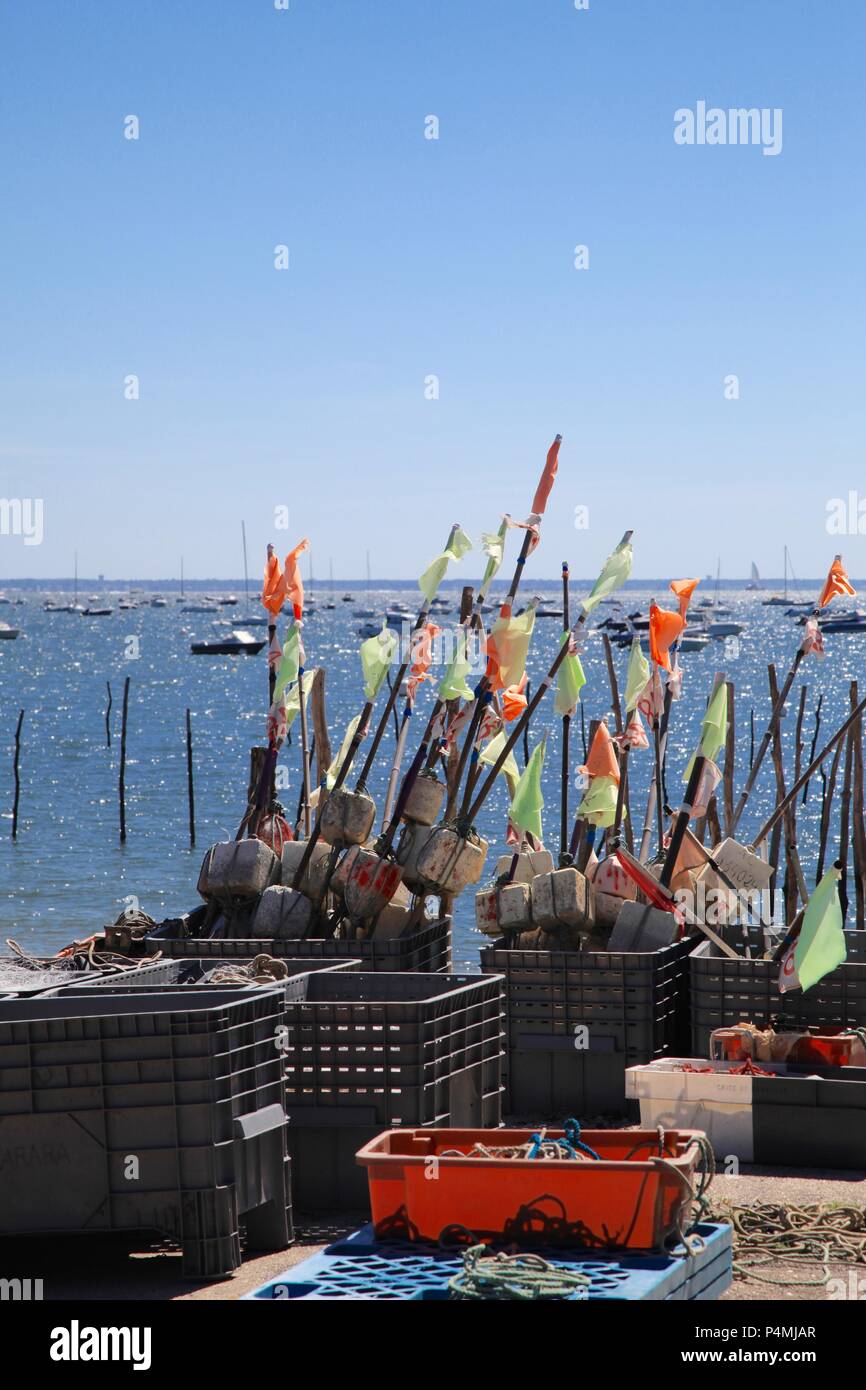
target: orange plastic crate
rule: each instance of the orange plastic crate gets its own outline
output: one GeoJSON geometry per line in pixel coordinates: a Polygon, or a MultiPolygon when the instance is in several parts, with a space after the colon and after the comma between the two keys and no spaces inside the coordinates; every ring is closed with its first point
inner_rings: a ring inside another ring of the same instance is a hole
{"type": "MultiPolygon", "coordinates": [[[[660,1249],[674,1230],[684,1202],[688,1201],[699,1153],[695,1131],[673,1130],[665,1132],[663,1156],[656,1130],[582,1130],[580,1139],[599,1155],[599,1161],[539,1160],[451,1156],[454,1150],[467,1151],[476,1143],[499,1147],[522,1144],[532,1139],[534,1130],[406,1129],[386,1131],[364,1146],[355,1157],[367,1169],[373,1220],[379,1234],[404,1235],[411,1239],[436,1240],[449,1228],[464,1227],[481,1239],[600,1248],[660,1249]]],[[[547,1130],[547,1138],[562,1138],[564,1130],[547,1130]]]]}

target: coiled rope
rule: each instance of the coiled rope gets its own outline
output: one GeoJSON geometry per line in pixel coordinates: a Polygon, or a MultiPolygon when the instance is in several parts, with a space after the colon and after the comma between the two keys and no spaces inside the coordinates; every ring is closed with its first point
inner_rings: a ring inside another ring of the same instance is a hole
{"type": "Polygon", "coordinates": [[[772,1203],[756,1203],[749,1207],[720,1203],[714,1214],[732,1224],[735,1245],[734,1272],[741,1278],[778,1286],[822,1287],[828,1283],[831,1263],[866,1264],[866,1209],[858,1206],[825,1203],[790,1207],[772,1203]],[[765,1270],[781,1263],[820,1266],[823,1274],[818,1278],[774,1277],[765,1270]]]}
{"type": "Polygon", "coordinates": [[[452,1296],[459,1300],[530,1301],[567,1299],[579,1291],[586,1291],[591,1281],[586,1274],[553,1265],[539,1256],[528,1253],[512,1255],[502,1253],[491,1254],[484,1244],[476,1244],[464,1252],[463,1269],[450,1279],[448,1287],[452,1296]]]}

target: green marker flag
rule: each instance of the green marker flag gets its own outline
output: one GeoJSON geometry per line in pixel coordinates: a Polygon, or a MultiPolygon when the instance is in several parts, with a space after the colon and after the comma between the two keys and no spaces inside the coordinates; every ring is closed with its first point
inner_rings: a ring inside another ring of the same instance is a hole
{"type": "Polygon", "coordinates": [[[461,559],[472,547],[473,543],[459,525],[453,527],[446,549],[431,564],[419,579],[419,589],[428,603],[434,598],[445,575],[449,562],[461,559]]]}
{"type": "MultiPolygon", "coordinates": [[[[507,730],[503,729],[491,739],[479,755],[479,763],[491,766],[495,764],[504,745],[507,740],[507,730]]],[[[505,776],[513,795],[513,791],[520,779],[520,771],[512,750],[507,756],[500,771],[505,776]]]]}
{"type": "Polygon", "coordinates": [[[363,642],[360,648],[360,656],[364,681],[364,694],[367,701],[374,701],[393,659],[398,645],[398,637],[384,621],[381,632],[363,642]]]}
{"type": "MultiPolygon", "coordinates": [[[[297,680],[285,700],[286,716],[286,726],[287,730],[291,728],[300,711],[300,692],[301,680],[297,680]]],[[[303,694],[305,710],[316,673],[316,668],[309,670],[305,670],[302,678],[303,686],[303,694]]]]}
{"type": "Polygon", "coordinates": [[[474,700],[474,693],[465,679],[472,666],[467,654],[467,638],[466,629],[461,626],[457,628],[454,655],[443,676],[438,689],[438,697],[445,701],[453,699],[463,699],[469,701],[474,700]]]}
{"type": "MultiPolygon", "coordinates": [[[[555,713],[560,716],[572,715],[576,711],[581,691],[587,681],[578,654],[567,654],[557,672],[557,689],[554,706],[555,713]]],[[[560,641],[560,646],[570,639],[570,634],[563,631],[560,641]]]]}
{"type": "Polygon", "coordinates": [[[504,555],[505,540],[509,522],[503,520],[498,531],[494,533],[483,533],[481,539],[481,548],[488,557],[487,565],[478,590],[478,601],[483,601],[486,597],[490,584],[500,568],[504,555]]]}
{"type": "MultiPolygon", "coordinates": [[[[617,781],[607,776],[596,776],[591,779],[590,785],[581,801],[577,812],[578,816],[584,818],[597,827],[608,828],[615,822],[618,793],[617,781]]],[[[623,806],[623,817],[627,811],[623,806]]]]}
{"type": "Polygon", "coordinates": [[[806,908],[802,926],[795,948],[794,961],[800,985],[804,991],[822,979],[846,960],[847,953],[838,888],[841,871],[833,865],[821,879],[806,908]]]}
{"type": "Polygon", "coordinates": [[[329,766],[326,776],[326,783],[328,790],[333,788],[340,769],[348,753],[349,747],[357,729],[360,719],[360,715],[356,715],[348,724],[338,753],[329,766]]]}
{"type": "Polygon", "coordinates": [[[513,796],[508,818],[515,827],[533,836],[539,844],[543,841],[541,814],[544,804],[541,786],[541,776],[546,751],[547,735],[545,735],[534,748],[526,767],[519,780],[513,796]]]}
{"type": "Polygon", "coordinates": [[[586,613],[590,613],[602,600],[621,587],[630,576],[633,557],[633,550],[629,539],[625,538],[615,549],[608,558],[588,597],[583,602],[583,607],[586,613]]]}
{"type": "Polygon", "coordinates": [[[650,679],[651,671],[649,662],[644,655],[641,646],[639,637],[635,636],[633,640],[629,655],[625,696],[625,704],[626,712],[630,713],[636,706],[639,698],[650,679]]]}
{"type": "Polygon", "coordinates": [[[273,703],[278,706],[285,688],[297,681],[300,665],[299,628],[293,624],[290,628],[283,646],[281,662],[277,674],[274,692],[273,703]]]}
{"type": "MultiPolygon", "coordinates": [[[[709,702],[702,721],[699,750],[703,756],[713,762],[726,742],[728,722],[728,694],[727,683],[722,681],[709,702]]],[[[683,775],[683,782],[688,783],[696,753],[691,757],[683,775]]]]}

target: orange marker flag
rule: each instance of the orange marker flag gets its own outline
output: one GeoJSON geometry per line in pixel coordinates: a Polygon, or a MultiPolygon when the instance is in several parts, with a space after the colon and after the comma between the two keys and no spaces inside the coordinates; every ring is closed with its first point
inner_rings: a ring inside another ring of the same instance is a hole
{"type": "Polygon", "coordinates": [[[649,627],[650,654],[652,660],[667,671],[671,670],[669,655],[669,648],[681,634],[685,626],[685,619],[680,614],[661,609],[658,605],[651,603],[649,613],[650,620],[649,627]]]}
{"type": "Polygon", "coordinates": [[[267,548],[267,557],[261,599],[262,604],[274,617],[280,613],[286,596],[285,577],[273,547],[270,543],[267,548]]]}
{"type": "Polygon", "coordinates": [[[561,436],[557,435],[548,452],[544,469],[533,500],[531,511],[536,517],[541,517],[544,513],[557,472],[558,462],[558,455],[561,442],[561,436]]]}
{"type": "Polygon", "coordinates": [[[618,784],[620,779],[619,764],[613,742],[606,724],[602,721],[598,727],[590,748],[586,764],[578,770],[593,778],[598,776],[611,778],[618,784]]]}
{"type": "Polygon", "coordinates": [[[285,561],[285,596],[292,602],[295,619],[301,620],[303,613],[304,591],[300,569],[298,565],[298,557],[309,549],[310,543],[308,538],[304,538],[294,549],[287,554],[285,561]]]}
{"type": "Polygon", "coordinates": [[[678,599],[680,616],[685,619],[690,600],[700,580],[696,579],[671,580],[670,587],[678,599]]]}
{"type": "Polygon", "coordinates": [[[837,555],[832,563],[818,602],[818,608],[824,608],[836,595],[854,596],[856,592],[842,563],[842,555],[837,555]]]}
{"type": "Polygon", "coordinates": [[[502,714],[506,722],[511,722],[522,714],[526,708],[528,702],[526,694],[524,693],[528,678],[525,671],[520,681],[502,690],[501,695],[502,714]]]}

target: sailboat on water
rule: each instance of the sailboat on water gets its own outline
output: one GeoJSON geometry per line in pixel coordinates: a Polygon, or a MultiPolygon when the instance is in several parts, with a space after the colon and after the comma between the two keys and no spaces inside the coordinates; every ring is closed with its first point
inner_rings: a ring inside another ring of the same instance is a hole
{"type": "Polygon", "coordinates": [[[760,591],[763,587],[761,583],[759,572],[756,564],[753,560],[751,563],[751,576],[749,581],[745,586],[747,591],[760,591]]]}
{"type": "Polygon", "coordinates": [[[328,610],[334,610],[336,606],[334,600],[333,561],[329,558],[329,585],[330,591],[328,600],[323,607],[328,610]]]}
{"type": "MultiPolygon", "coordinates": [[[[375,617],[375,610],[369,607],[359,608],[353,610],[353,616],[357,618],[363,618],[370,619],[375,617]]],[[[367,549],[366,556],[366,585],[367,601],[369,605],[370,585],[370,553],[367,549]]]]}
{"type": "Polygon", "coordinates": [[[60,605],[49,601],[43,606],[45,611],[52,612],[65,612],[84,613],[84,606],[78,602],[78,565],[77,552],[75,552],[74,563],[74,599],[72,604],[60,605]]]}
{"type": "Polygon", "coordinates": [[[238,622],[243,624],[247,627],[251,626],[264,627],[268,625],[269,619],[267,615],[249,611],[249,591],[248,560],[245,527],[243,519],[241,523],[242,535],[244,578],[245,612],[242,618],[232,619],[232,623],[238,622]]]}
{"type": "MultiPolygon", "coordinates": [[[[789,555],[787,545],[784,545],[784,562],[783,595],[774,595],[762,601],[763,606],[784,607],[792,614],[799,613],[813,606],[810,600],[791,599],[788,594],[789,555]]],[[[794,578],[793,570],[791,570],[792,578],[794,578]]]]}

